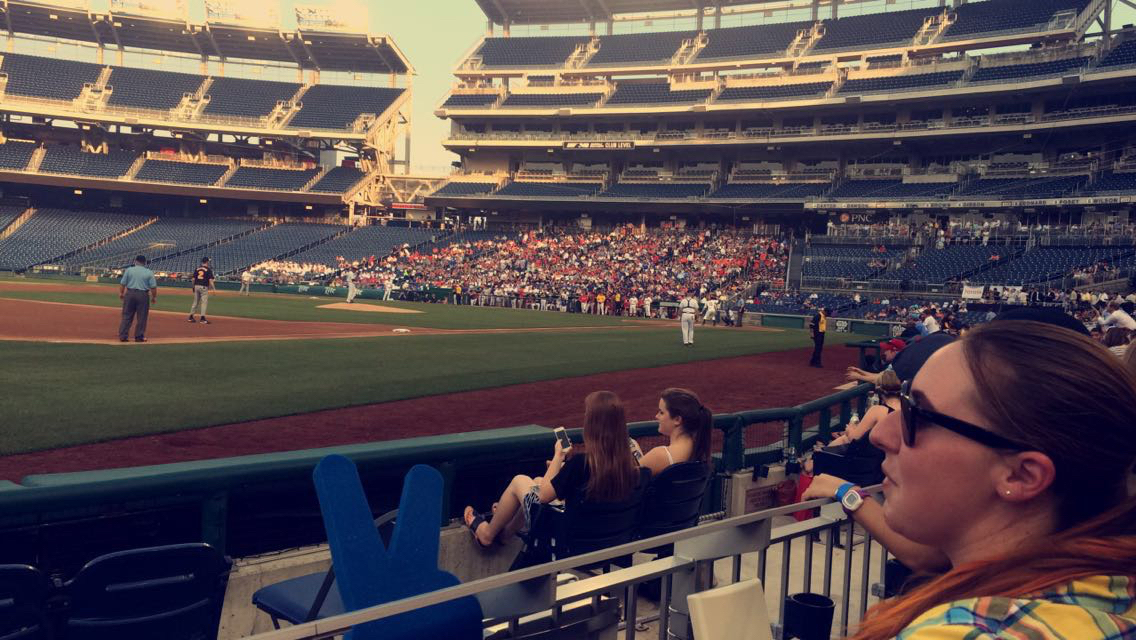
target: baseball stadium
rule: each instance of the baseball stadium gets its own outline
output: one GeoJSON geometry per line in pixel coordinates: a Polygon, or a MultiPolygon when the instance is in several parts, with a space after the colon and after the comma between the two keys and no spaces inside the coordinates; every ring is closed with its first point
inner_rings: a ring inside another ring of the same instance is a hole
{"type": "Polygon", "coordinates": [[[298,4],[273,0],[0,0],[0,424],[0,640],[421,638],[566,639],[1136,639],[1136,246],[1136,4],[1125,0],[490,0],[298,4]]]}

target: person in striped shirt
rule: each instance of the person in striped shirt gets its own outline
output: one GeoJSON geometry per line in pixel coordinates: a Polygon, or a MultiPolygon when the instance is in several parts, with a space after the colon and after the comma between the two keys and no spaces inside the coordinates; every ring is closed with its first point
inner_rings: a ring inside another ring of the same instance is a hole
{"type": "MultiPolygon", "coordinates": [[[[945,573],[873,607],[853,637],[857,640],[992,640],[996,639],[1109,640],[1136,639],[1136,502],[1131,489],[1136,452],[1136,379],[1113,355],[1080,333],[1040,322],[1009,320],[983,325],[933,354],[900,395],[900,406],[873,429],[869,439],[886,452],[883,511],[888,527],[907,539],[944,555],[950,568],[945,573]]],[[[844,503],[855,511],[856,499],[844,503]]]]}

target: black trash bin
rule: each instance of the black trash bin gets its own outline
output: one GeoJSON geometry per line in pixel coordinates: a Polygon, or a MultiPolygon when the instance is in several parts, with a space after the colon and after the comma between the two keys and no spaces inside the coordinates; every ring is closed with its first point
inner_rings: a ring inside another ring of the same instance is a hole
{"type": "Polygon", "coordinates": [[[785,603],[785,614],[783,639],[788,640],[794,637],[798,640],[828,640],[831,636],[831,631],[834,612],[834,601],[822,595],[808,592],[787,596],[785,603]]]}

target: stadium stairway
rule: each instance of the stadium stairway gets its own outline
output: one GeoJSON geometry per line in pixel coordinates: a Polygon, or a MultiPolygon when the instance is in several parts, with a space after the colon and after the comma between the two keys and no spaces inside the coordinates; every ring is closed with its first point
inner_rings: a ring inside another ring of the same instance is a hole
{"type": "Polygon", "coordinates": [[[805,243],[800,239],[794,238],[791,245],[790,250],[789,262],[787,267],[786,280],[789,283],[800,283],[803,270],[803,261],[805,250],[805,243]]]}
{"type": "Polygon", "coordinates": [[[9,222],[7,225],[0,229],[0,240],[4,240],[15,232],[35,214],[36,210],[34,207],[30,207],[21,214],[9,222]]]}

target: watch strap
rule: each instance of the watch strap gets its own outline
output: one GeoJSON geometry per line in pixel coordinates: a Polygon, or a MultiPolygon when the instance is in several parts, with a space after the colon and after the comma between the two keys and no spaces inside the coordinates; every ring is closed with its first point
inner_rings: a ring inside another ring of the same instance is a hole
{"type": "Polygon", "coordinates": [[[835,501],[841,501],[846,493],[853,487],[856,485],[851,482],[845,482],[839,486],[834,495],[835,501]]]}

